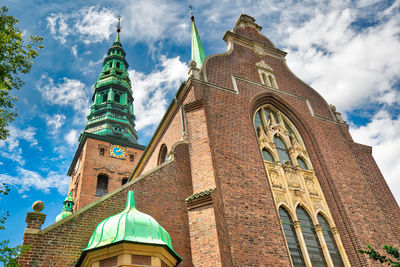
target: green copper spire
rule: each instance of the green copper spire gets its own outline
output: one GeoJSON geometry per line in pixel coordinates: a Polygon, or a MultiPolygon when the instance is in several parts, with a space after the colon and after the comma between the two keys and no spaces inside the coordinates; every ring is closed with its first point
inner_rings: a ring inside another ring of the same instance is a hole
{"type": "Polygon", "coordinates": [[[74,203],[73,201],[72,194],[70,191],[67,197],[64,201],[63,204],[64,206],[61,213],[56,217],[56,222],[72,214],[73,212],[73,207],[74,203]]]}
{"type": "Polygon", "coordinates": [[[192,10],[192,8],[190,5],[190,10],[192,25],[191,47],[191,60],[195,61],[198,69],[199,68],[200,68],[205,58],[205,54],[200,38],[199,34],[196,27],[192,10]]]}
{"type": "Polygon", "coordinates": [[[101,247],[107,246],[111,244],[123,241],[154,245],[159,245],[167,247],[179,260],[180,258],[173,250],[171,239],[167,231],[160,225],[157,222],[153,217],[141,212],[136,209],[133,191],[129,191],[125,208],[123,211],[104,220],[98,224],[91,237],[86,248],[83,250],[85,251],[101,247]]]}
{"type": "Polygon", "coordinates": [[[84,131],[89,133],[121,139],[133,144],[137,144],[138,137],[135,128],[135,120],[131,82],[128,73],[129,65],[125,58],[125,52],[120,41],[120,36],[121,26],[119,17],[117,27],[117,35],[116,40],[108,51],[107,55],[103,62],[103,68],[97,81],[94,86],[94,93],[92,98],[93,102],[88,117],[88,121],[84,131]]]}

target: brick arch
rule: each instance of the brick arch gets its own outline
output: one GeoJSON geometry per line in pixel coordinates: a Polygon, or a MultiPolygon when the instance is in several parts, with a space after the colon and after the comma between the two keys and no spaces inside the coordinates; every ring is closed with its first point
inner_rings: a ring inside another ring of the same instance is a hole
{"type": "MultiPolygon", "coordinates": [[[[260,92],[252,97],[250,101],[248,117],[252,126],[253,123],[253,115],[260,106],[266,104],[270,104],[279,110],[291,121],[298,131],[310,156],[310,159],[317,178],[320,182],[321,188],[340,234],[342,236],[342,240],[349,239],[349,242],[344,243],[346,251],[356,251],[360,246],[358,238],[353,234],[354,232],[350,219],[346,213],[345,206],[342,200],[337,197],[338,191],[335,185],[330,181],[332,176],[330,172],[327,164],[322,157],[321,149],[318,143],[312,141],[317,139],[313,133],[312,128],[307,121],[301,119],[297,110],[289,103],[275,93],[269,92],[260,92]],[[321,180],[325,177],[325,181],[321,180]]],[[[360,255],[356,254],[357,262],[365,262],[365,259],[360,255]]],[[[256,133],[254,134],[255,142],[258,142],[256,133]]]]}

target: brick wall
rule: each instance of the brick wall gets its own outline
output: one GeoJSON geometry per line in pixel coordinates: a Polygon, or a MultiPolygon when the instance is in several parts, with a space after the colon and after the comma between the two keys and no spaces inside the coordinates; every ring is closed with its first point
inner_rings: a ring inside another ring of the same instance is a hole
{"type": "Polygon", "coordinates": [[[73,190],[73,196],[75,203],[74,210],[78,210],[87,205],[100,198],[99,196],[96,196],[97,178],[98,174],[105,174],[108,178],[108,192],[111,192],[122,186],[122,179],[128,178],[139,160],[143,152],[142,150],[126,147],[126,160],[114,158],[109,156],[111,143],[91,138],[87,138],[84,146],[81,152],[81,157],[77,171],[72,174],[70,184],[69,191],[73,190]],[[104,148],[104,155],[100,155],[100,148],[104,148]],[[130,161],[130,157],[131,153],[134,157],[133,161],[130,161]]]}
{"type": "Polygon", "coordinates": [[[139,210],[152,216],[167,230],[171,237],[174,250],[183,260],[180,266],[192,266],[188,220],[184,198],[192,194],[192,188],[190,176],[190,168],[187,145],[181,144],[176,147],[175,154],[175,160],[137,181],[131,182],[115,193],[94,205],[83,209],[72,217],[60,221],[43,230],[38,234],[24,234],[24,244],[32,244],[31,250],[19,259],[21,266],[73,266],[80,256],[82,249],[86,247],[89,239],[98,223],[102,220],[123,210],[126,200],[128,190],[135,190],[136,205],[139,210]]]}

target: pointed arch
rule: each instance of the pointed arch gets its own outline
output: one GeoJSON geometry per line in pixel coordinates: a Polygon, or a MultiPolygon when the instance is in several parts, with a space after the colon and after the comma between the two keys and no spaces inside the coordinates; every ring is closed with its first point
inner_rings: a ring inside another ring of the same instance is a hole
{"type": "Polygon", "coordinates": [[[279,215],[281,220],[281,223],[285,237],[286,242],[289,249],[289,253],[292,260],[293,266],[297,267],[298,266],[306,266],[304,260],[303,254],[302,254],[300,245],[294,226],[292,218],[289,212],[285,209],[283,205],[281,205],[278,210],[279,215]]]}
{"type": "Polygon", "coordinates": [[[290,160],[289,150],[286,144],[282,138],[276,135],[274,137],[274,141],[276,148],[278,154],[279,160],[282,164],[285,164],[287,162],[292,163],[291,158],[290,160]]]}
{"type": "Polygon", "coordinates": [[[317,216],[318,221],[322,231],[330,256],[335,267],[344,267],[344,264],[340,254],[339,250],[332,232],[331,227],[328,221],[324,215],[323,216],[321,212],[319,212],[317,216]]]}
{"type": "Polygon", "coordinates": [[[262,150],[262,155],[264,160],[272,162],[276,162],[276,159],[274,157],[272,152],[268,149],[264,147],[262,150]]]}
{"type": "Polygon", "coordinates": [[[168,150],[166,145],[164,144],[162,144],[160,148],[160,150],[158,160],[158,165],[162,164],[163,163],[167,160],[168,150]]]}
{"type": "Polygon", "coordinates": [[[309,170],[310,169],[308,165],[306,160],[301,156],[298,156],[297,159],[296,157],[297,163],[301,169],[305,170],[309,170]]]}
{"type": "Polygon", "coordinates": [[[315,230],[314,224],[309,214],[302,206],[298,206],[296,209],[297,218],[300,223],[301,228],[303,236],[307,249],[311,262],[313,266],[327,266],[326,260],[325,260],[319,240],[315,230]]]}

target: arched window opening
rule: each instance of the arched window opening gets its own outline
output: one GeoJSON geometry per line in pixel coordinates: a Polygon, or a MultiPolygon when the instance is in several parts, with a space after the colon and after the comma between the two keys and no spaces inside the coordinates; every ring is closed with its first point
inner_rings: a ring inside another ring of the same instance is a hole
{"type": "Polygon", "coordinates": [[[100,155],[102,155],[102,157],[105,153],[105,149],[104,148],[100,148],[100,155]]]}
{"type": "Polygon", "coordinates": [[[119,93],[115,93],[114,96],[114,102],[119,103],[120,103],[120,94],[119,93]]]}
{"type": "Polygon", "coordinates": [[[322,230],[323,235],[330,254],[332,260],[335,267],[344,267],[344,264],[341,257],[336,243],[329,224],[325,217],[319,213],[317,217],[322,230]]]}
{"type": "Polygon", "coordinates": [[[165,144],[163,144],[160,149],[158,164],[160,165],[161,164],[167,160],[167,152],[168,152],[167,148],[165,144]]]}
{"type": "Polygon", "coordinates": [[[318,238],[317,234],[316,234],[314,225],[310,217],[306,211],[302,207],[298,207],[296,213],[300,224],[304,239],[310,259],[313,266],[327,266],[318,238]]]}
{"type": "Polygon", "coordinates": [[[282,139],[276,136],[274,136],[274,143],[275,143],[279,159],[282,164],[284,164],[287,162],[292,163],[290,159],[288,148],[282,140],[282,139]]]}
{"type": "Polygon", "coordinates": [[[272,155],[268,150],[264,148],[263,150],[262,148],[262,153],[264,160],[272,162],[276,162],[275,161],[272,155]]]}
{"type": "Polygon", "coordinates": [[[270,84],[266,74],[264,73],[262,73],[262,77],[264,85],[270,86],[270,84]]]}
{"type": "Polygon", "coordinates": [[[134,160],[134,155],[132,154],[130,154],[130,161],[133,162],[134,160]]]}
{"type": "Polygon", "coordinates": [[[122,181],[122,185],[126,184],[128,182],[128,178],[123,178],[122,181]]]}
{"type": "Polygon", "coordinates": [[[274,79],[272,76],[273,75],[268,75],[269,83],[271,87],[275,87],[274,84],[275,84],[274,79]]]}
{"type": "Polygon", "coordinates": [[[257,130],[260,125],[262,126],[262,121],[260,111],[257,111],[254,118],[254,126],[257,132],[258,132],[257,130]]]}
{"type": "Polygon", "coordinates": [[[304,170],[308,170],[309,169],[306,163],[301,157],[297,157],[297,162],[300,168],[304,170]]]}
{"type": "Polygon", "coordinates": [[[104,93],[102,97],[102,102],[106,102],[108,98],[108,94],[106,93],[104,93]]]}
{"type": "Polygon", "coordinates": [[[116,67],[119,68],[120,68],[120,63],[118,62],[116,62],[116,67]]]}
{"type": "Polygon", "coordinates": [[[106,194],[107,194],[108,190],[108,177],[105,175],[102,174],[98,175],[97,179],[96,196],[102,196],[106,194]]]}
{"type": "Polygon", "coordinates": [[[298,266],[306,266],[304,260],[299,243],[292,220],[289,213],[282,207],[280,207],[279,210],[279,214],[282,224],[282,226],[286,240],[289,250],[293,265],[293,266],[297,267],[298,266]]]}

